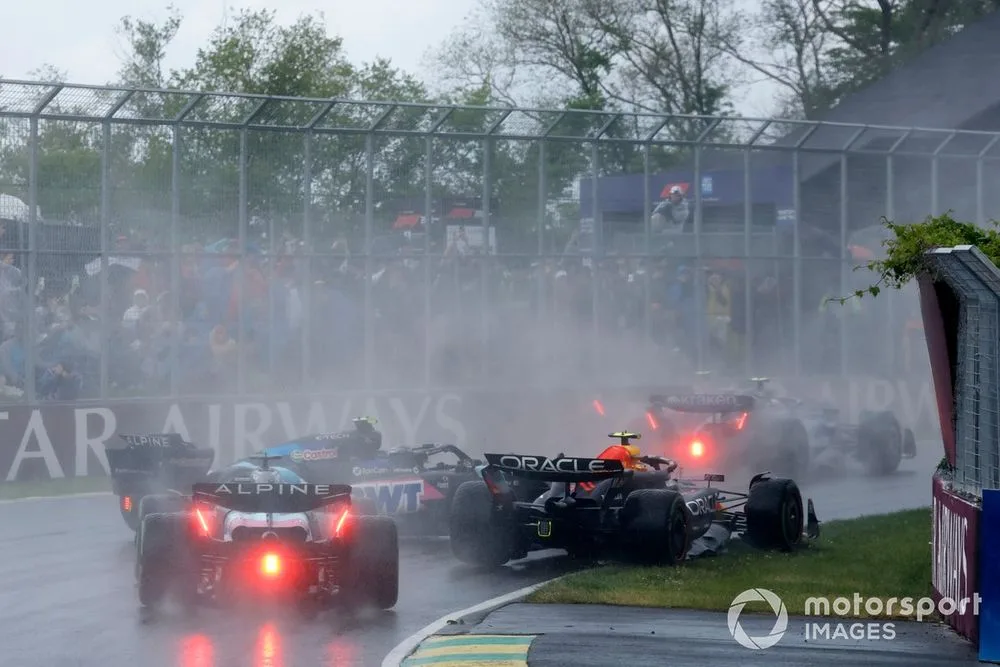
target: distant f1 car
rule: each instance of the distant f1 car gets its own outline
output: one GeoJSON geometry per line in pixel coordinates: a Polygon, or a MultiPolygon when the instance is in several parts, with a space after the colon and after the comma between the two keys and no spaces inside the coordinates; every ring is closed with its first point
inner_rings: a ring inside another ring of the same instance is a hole
{"type": "MultiPolygon", "coordinates": [[[[354,429],[335,433],[311,435],[265,449],[262,453],[269,456],[284,456],[287,466],[308,481],[327,480],[352,485],[355,507],[359,513],[397,517],[400,530],[408,534],[447,535],[449,510],[458,487],[464,482],[478,478],[475,468],[484,462],[471,457],[455,445],[434,443],[382,450],[382,434],[375,428],[376,420],[365,417],[353,420],[354,429]]],[[[520,497],[532,498],[544,491],[546,485],[518,479],[510,481],[520,497]]]]}
{"type": "Polygon", "coordinates": [[[148,495],[166,493],[181,489],[189,489],[193,483],[203,480],[214,462],[215,452],[209,448],[199,448],[185,441],[178,433],[166,434],[120,435],[121,443],[107,444],[105,448],[112,480],[112,490],[117,498],[120,511],[127,525],[133,530],[137,530],[141,521],[139,510],[142,499],[148,495]]]}
{"type": "Polygon", "coordinates": [[[757,548],[791,550],[801,541],[804,523],[811,539],[819,536],[819,524],[811,499],[804,508],[800,491],[793,480],[772,478],[765,473],[753,476],[747,494],[713,488],[712,483],[725,481],[723,475],[706,474],[702,483],[671,478],[678,464],[660,456],[644,456],[630,441],[640,437],[637,433],[619,432],[609,436],[621,440],[594,459],[503,454],[485,454],[488,464],[481,469],[482,480],[464,483],[457,491],[451,514],[450,533],[452,552],[461,561],[481,567],[497,567],[535,550],[559,548],[579,557],[620,559],[640,563],[674,565],[697,553],[718,551],[735,533],[757,548]],[[519,501],[505,480],[510,476],[549,482],[551,489],[531,502],[519,501]]]}
{"type": "Polygon", "coordinates": [[[287,470],[270,467],[271,457],[264,456],[258,469],[234,466],[210,482],[194,484],[191,497],[178,495],[147,496],[143,501],[143,515],[136,543],[137,554],[136,581],[141,606],[155,609],[171,598],[190,608],[202,603],[223,605],[264,599],[294,602],[307,617],[331,605],[335,600],[390,609],[398,600],[399,560],[397,530],[390,518],[352,515],[350,487],[346,485],[305,483],[287,470]]]}
{"type": "Polygon", "coordinates": [[[737,466],[774,470],[793,476],[803,476],[811,470],[839,465],[847,455],[862,463],[870,475],[889,475],[897,469],[901,459],[915,457],[915,438],[911,429],[902,427],[896,417],[889,411],[863,412],[858,425],[843,423],[838,410],[822,406],[812,406],[798,399],[777,396],[766,389],[767,378],[754,378],[755,389],[746,393],[652,395],[649,400],[647,420],[661,441],[668,442],[668,454],[693,465],[711,464],[732,469],[737,466]],[[708,414],[709,416],[693,429],[687,424],[679,425],[676,414],[708,414]]]}

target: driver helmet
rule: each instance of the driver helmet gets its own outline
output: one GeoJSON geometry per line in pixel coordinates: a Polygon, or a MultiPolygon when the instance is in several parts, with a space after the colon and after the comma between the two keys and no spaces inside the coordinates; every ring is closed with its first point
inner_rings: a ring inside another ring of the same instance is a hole
{"type": "Polygon", "coordinates": [[[281,481],[280,471],[273,469],[257,469],[251,473],[251,478],[254,483],[261,484],[273,484],[282,482],[281,481]]]}

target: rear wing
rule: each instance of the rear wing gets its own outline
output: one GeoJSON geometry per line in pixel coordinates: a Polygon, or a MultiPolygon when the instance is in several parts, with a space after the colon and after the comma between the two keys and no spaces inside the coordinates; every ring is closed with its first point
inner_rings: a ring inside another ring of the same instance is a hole
{"type": "Polygon", "coordinates": [[[189,469],[196,477],[201,476],[211,468],[215,458],[215,451],[209,448],[198,448],[187,442],[177,433],[166,434],[120,435],[122,443],[106,444],[105,448],[111,474],[114,478],[138,478],[151,476],[161,471],[165,463],[174,469],[189,469]]]}
{"type": "Polygon", "coordinates": [[[313,511],[328,505],[339,503],[350,504],[352,488],[348,485],[334,484],[244,483],[198,483],[193,485],[193,501],[219,506],[230,510],[243,512],[280,513],[300,513],[313,511]]]}
{"type": "Polygon", "coordinates": [[[485,458],[489,466],[508,474],[529,479],[553,482],[591,482],[603,480],[623,475],[625,471],[621,462],[616,460],[566,457],[561,456],[553,458],[542,456],[507,454],[484,454],[485,458]]]}
{"type": "Polygon", "coordinates": [[[757,401],[753,396],[734,394],[685,394],[683,395],[655,395],[650,397],[650,403],[657,407],[664,408],[679,412],[698,413],[721,413],[753,410],[757,401]]]}

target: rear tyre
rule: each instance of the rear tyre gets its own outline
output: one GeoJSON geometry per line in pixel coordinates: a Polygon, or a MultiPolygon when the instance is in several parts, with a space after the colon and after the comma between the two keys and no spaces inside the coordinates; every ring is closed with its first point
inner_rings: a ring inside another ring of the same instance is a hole
{"type": "Polygon", "coordinates": [[[189,533],[185,515],[177,513],[168,514],[154,513],[145,515],[139,530],[137,544],[136,577],[139,602],[142,607],[155,608],[161,605],[170,593],[177,591],[182,602],[187,603],[192,602],[197,591],[196,566],[189,559],[189,533]]]}
{"type": "Polygon", "coordinates": [[[627,551],[625,555],[627,559],[646,565],[676,565],[685,559],[691,544],[689,533],[689,515],[682,495],[675,491],[664,489],[641,489],[632,492],[626,499],[620,514],[624,530],[624,541],[627,551]]]}
{"type": "Polygon", "coordinates": [[[903,435],[901,426],[893,413],[888,411],[864,414],[858,429],[858,438],[859,454],[868,474],[874,476],[882,476],[892,474],[898,469],[903,454],[903,435]]]}
{"type": "Polygon", "coordinates": [[[137,525],[141,525],[145,517],[152,514],[166,514],[182,512],[187,508],[188,501],[185,497],[178,494],[154,494],[142,497],[139,501],[137,512],[137,525]]]}
{"type": "Polygon", "coordinates": [[[397,527],[390,517],[356,516],[354,525],[350,528],[352,541],[343,580],[349,603],[357,605],[372,604],[385,611],[395,606],[398,600],[399,582],[399,553],[397,527]]]}
{"type": "MultiPolygon", "coordinates": [[[[139,508],[135,497],[132,496],[132,503],[129,510],[126,510],[122,502],[123,496],[118,498],[119,509],[126,524],[132,531],[137,532],[141,523],[139,515],[139,508]]],[[[142,499],[137,499],[140,504],[142,499]]]]}
{"type": "Polygon", "coordinates": [[[774,479],[759,480],[750,489],[745,509],[747,527],[745,536],[750,544],[761,549],[775,549],[783,551],[790,551],[801,541],[804,523],[803,504],[801,494],[795,482],[790,479],[774,479]]]}
{"type": "Polygon", "coordinates": [[[479,567],[493,568],[502,566],[512,558],[515,542],[513,528],[501,520],[494,519],[494,500],[484,481],[468,481],[459,486],[453,499],[449,519],[449,532],[451,549],[456,558],[465,563],[479,567]]]}

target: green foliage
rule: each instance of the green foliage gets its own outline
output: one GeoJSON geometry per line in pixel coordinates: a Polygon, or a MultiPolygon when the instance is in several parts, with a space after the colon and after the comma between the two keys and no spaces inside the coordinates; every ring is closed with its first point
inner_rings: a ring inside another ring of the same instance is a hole
{"type": "MultiPolygon", "coordinates": [[[[860,298],[866,295],[877,296],[883,288],[900,289],[916,276],[930,270],[926,257],[927,252],[934,249],[952,247],[959,245],[974,245],[995,263],[1000,263],[1000,233],[997,222],[993,222],[989,228],[980,227],[972,223],[956,221],[947,213],[936,217],[929,217],[919,224],[898,224],[883,218],[883,224],[894,236],[883,242],[886,257],[868,262],[866,268],[877,273],[879,277],[875,283],[864,289],[856,291],[852,296],[860,298]]],[[[842,303],[849,297],[838,299],[842,303]]]]}

